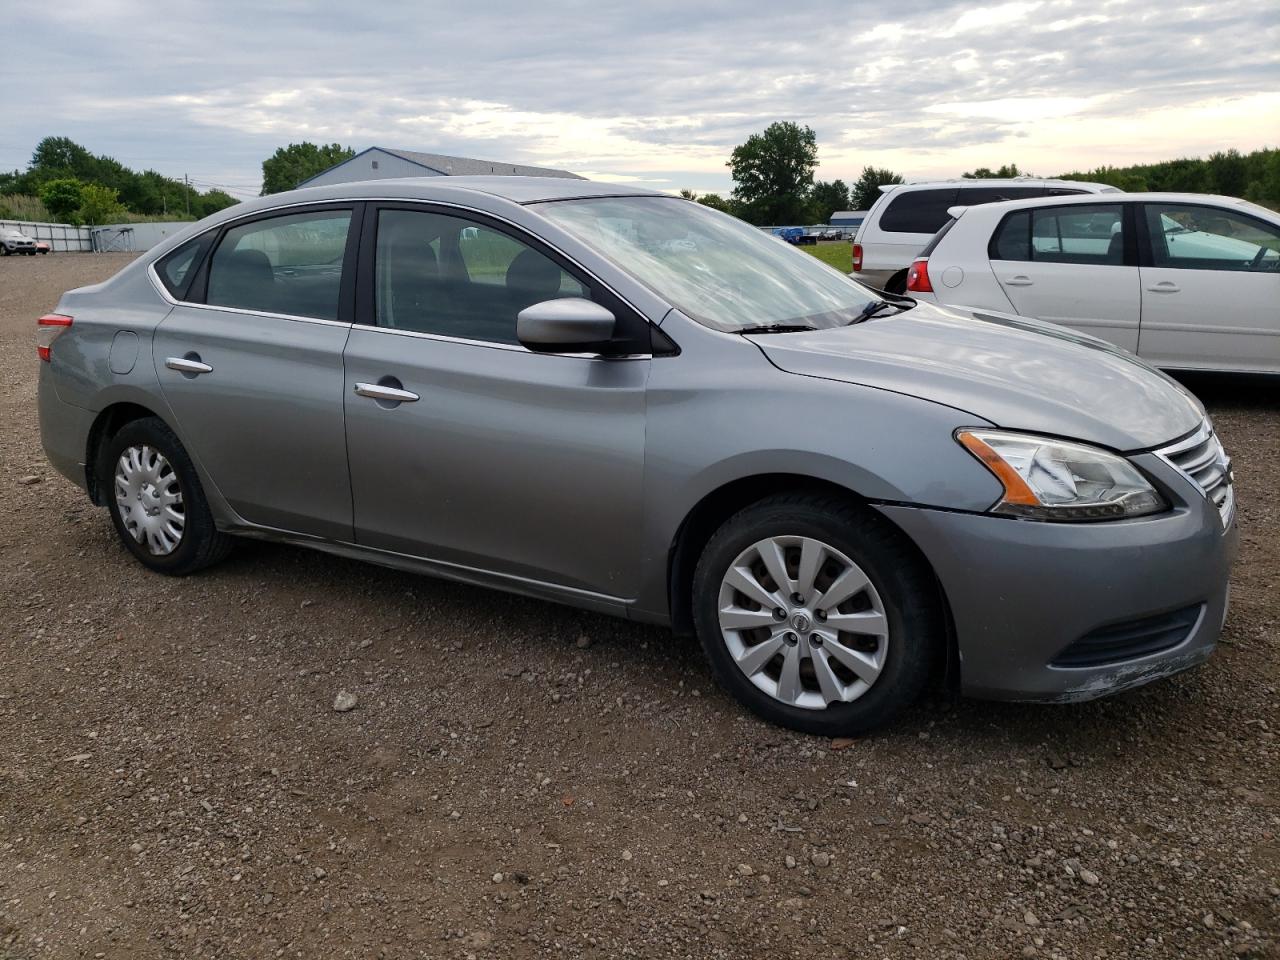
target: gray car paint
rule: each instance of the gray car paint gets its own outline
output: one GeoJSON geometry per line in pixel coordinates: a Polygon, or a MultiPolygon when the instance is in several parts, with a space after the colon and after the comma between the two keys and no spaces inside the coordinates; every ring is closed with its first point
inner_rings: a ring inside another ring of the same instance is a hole
{"type": "Polygon", "coordinates": [[[920,305],[897,319],[784,337],[757,338],[763,350],[778,366],[793,373],[851,381],[924,396],[973,413],[1003,427],[1081,439],[1121,451],[1150,448],[1193,431],[1204,418],[1203,407],[1180,386],[1118,348],[1077,337],[1062,337],[1051,324],[1014,326],[978,321],[972,315],[920,305]]]}
{"type": "Polygon", "coordinates": [[[1118,353],[923,306],[851,328],[750,338],[704,328],[586,245],[538,215],[538,203],[571,196],[649,195],[648,191],[542,178],[445,178],[324,186],[252,201],[216,214],[149,252],[105,283],[65,294],[57,309],[77,319],[40,372],[41,429],[50,462],[83,486],[94,418],[117,402],[141,405],[174,426],[192,455],[219,527],[656,622],[671,621],[669,563],[676,538],[689,513],[730,484],[763,475],[821,479],[866,499],[910,536],[934,568],[955,618],[963,687],[977,694],[1053,699],[1106,691],[1108,671],[1054,671],[1045,664],[1071,632],[1196,601],[1207,607],[1200,629],[1182,648],[1130,672],[1130,679],[1185,665],[1216,639],[1235,540],[1190,482],[1154,457],[1134,460],[1171,490],[1176,509],[1141,521],[1080,525],[1026,522],[985,515],[1001,489],[991,474],[951,439],[957,428],[993,425],[1060,435],[1125,451],[1155,447],[1192,431],[1204,413],[1172,382],[1118,353]],[[228,322],[277,330],[272,350],[250,335],[243,356],[209,330],[215,311],[174,305],[148,268],[173,247],[219,223],[264,210],[334,200],[428,201],[495,216],[538,236],[672,337],[680,354],[622,361],[540,355],[451,340],[436,354],[387,330],[244,313],[228,322]],[[355,376],[420,377],[427,401],[390,408],[352,397],[355,376]],[[307,489],[251,491],[253,459],[303,457],[307,489]],[[164,359],[191,351],[220,353],[203,399],[164,370],[164,359]],[[136,332],[154,360],[114,374],[107,359],[118,332],[136,332]],[[346,433],[351,472],[335,465],[334,422],[346,433]],[[327,396],[346,348],[341,397],[327,396]],[[234,411],[231,424],[217,423],[217,407],[234,411]],[[284,357],[296,337],[304,358],[284,357]],[[356,504],[340,504],[348,483],[356,504]]]}

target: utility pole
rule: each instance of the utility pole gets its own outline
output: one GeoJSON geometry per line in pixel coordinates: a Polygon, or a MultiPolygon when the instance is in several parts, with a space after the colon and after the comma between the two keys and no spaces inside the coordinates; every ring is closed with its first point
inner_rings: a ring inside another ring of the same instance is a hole
{"type": "Polygon", "coordinates": [[[190,189],[189,191],[190,184],[188,175],[184,173],[184,192],[186,203],[186,215],[190,217],[190,189]]]}

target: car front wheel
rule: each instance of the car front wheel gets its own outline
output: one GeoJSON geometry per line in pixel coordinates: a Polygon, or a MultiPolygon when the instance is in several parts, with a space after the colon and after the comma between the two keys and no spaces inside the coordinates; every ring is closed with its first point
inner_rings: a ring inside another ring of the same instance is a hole
{"type": "Polygon", "coordinates": [[[231,538],[216,529],[192,461],[175,434],[162,420],[152,417],[129,422],[105,445],[100,462],[100,477],[109,491],[107,500],[115,529],[126,548],[147,568],[170,575],[186,575],[222,560],[231,548],[231,538]]]}
{"type": "Polygon", "coordinates": [[[767,720],[802,731],[827,736],[862,734],[889,722],[921,694],[945,635],[936,586],[929,571],[902,533],[870,510],[837,497],[788,495],[773,497],[746,508],[725,523],[706,546],[694,576],[695,627],[718,681],[747,707],[767,720]]]}

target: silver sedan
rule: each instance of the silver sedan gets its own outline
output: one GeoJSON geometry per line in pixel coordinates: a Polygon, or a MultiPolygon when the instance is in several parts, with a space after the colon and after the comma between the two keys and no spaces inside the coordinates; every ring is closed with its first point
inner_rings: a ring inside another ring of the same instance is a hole
{"type": "Polygon", "coordinates": [[[1213,649],[1226,612],[1228,573],[1236,545],[1231,467],[1200,404],[1174,382],[1103,342],[1004,314],[960,312],[879,294],[733,218],[672,196],[575,180],[460,177],[348,184],[270,196],[224,210],[142,256],[104,284],[67,293],[39,325],[41,435],[51,463],[108,510],[125,549],[155,572],[187,575],[224,557],[237,535],[277,540],[671,627],[699,637],[718,680],[751,709],[776,722],[818,734],[853,734],[887,722],[934,680],[975,696],[1069,702],[1122,689],[1202,663],[1213,649]]]}

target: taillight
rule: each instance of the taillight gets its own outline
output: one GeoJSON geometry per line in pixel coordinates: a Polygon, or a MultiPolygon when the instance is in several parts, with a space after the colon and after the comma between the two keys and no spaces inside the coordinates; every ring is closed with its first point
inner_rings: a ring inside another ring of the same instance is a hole
{"type": "Polygon", "coordinates": [[[37,334],[37,352],[40,359],[49,363],[51,359],[51,348],[55,340],[73,324],[73,318],[69,316],[56,314],[49,314],[39,318],[37,334]]]}
{"type": "Polygon", "coordinates": [[[910,292],[933,292],[928,270],[928,258],[919,258],[912,263],[907,274],[906,290],[910,292]]]}
{"type": "Polygon", "coordinates": [[[860,243],[854,243],[852,249],[852,267],[853,271],[858,272],[862,271],[863,257],[863,249],[860,243]]]}

